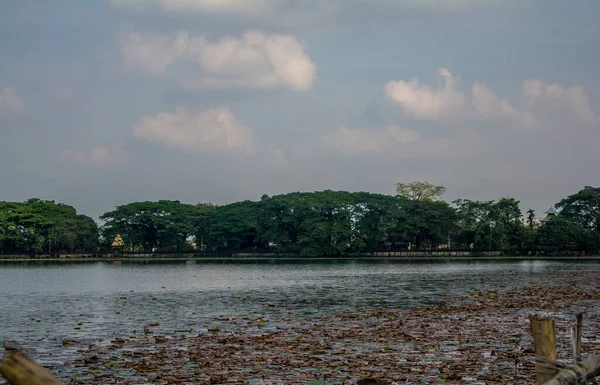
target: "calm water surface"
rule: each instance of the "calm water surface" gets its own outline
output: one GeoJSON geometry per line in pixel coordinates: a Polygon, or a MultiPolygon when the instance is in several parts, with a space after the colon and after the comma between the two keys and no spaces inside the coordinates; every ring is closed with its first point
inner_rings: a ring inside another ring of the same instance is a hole
{"type": "Polygon", "coordinates": [[[0,262],[0,339],[28,349],[32,355],[44,362],[58,363],[73,356],[76,351],[61,346],[62,339],[69,338],[92,343],[108,343],[111,338],[132,336],[135,330],[141,333],[144,325],[158,322],[157,331],[165,335],[202,333],[221,316],[245,316],[269,318],[263,327],[269,329],[289,317],[309,318],[313,315],[327,314],[369,306],[391,307],[443,303],[443,293],[461,293],[481,286],[512,287],[539,280],[544,274],[582,271],[600,266],[600,261],[547,261],[487,260],[483,261],[446,261],[424,262],[395,261],[227,262],[177,261],[163,262],[0,262]]]}

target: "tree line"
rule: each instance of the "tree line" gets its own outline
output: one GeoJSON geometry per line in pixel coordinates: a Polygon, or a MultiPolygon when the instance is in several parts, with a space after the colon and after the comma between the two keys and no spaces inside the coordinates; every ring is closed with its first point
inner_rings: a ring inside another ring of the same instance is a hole
{"type": "Polygon", "coordinates": [[[37,253],[71,252],[96,250],[98,246],[99,234],[98,224],[91,218],[84,215],[78,215],[75,209],[71,206],[35,198],[22,202],[6,202],[0,201],[0,252],[7,253],[18,253],[22,252],[37,253]]]}
{"type": "Polygon", "coordinates": [[[395,196],[363,192],[332,191],[328,190],[309,193],[298,192],[271,196],[264,195],[259,201],[243,201],[225,205],[201,203],[195,205],[169,200],[135,202],[120,206],[100,217],[104,224],[100,227],[89,217],[78,214],[72,206],[33,198],[24,202],[0,202],[0,253],[17,253],[109,252],[114,249],[143,252],[191,252],[195,250],[225,254],[235,251],[289,253],[310,256],[333,256],[371,251],[402,250],[460,249],[477,251],[500,250],[507,254],[520,255],[535,253],[553,254],[562,253],[597,254],[600,250],[600,188],[587,187],[557,203],[558,212],[547,217],[543,224],[537,222],[532,209],[523,217],[518,201],[513,198],[503,198],[491,201],[457,200],[450,203],[440,199],[447,189],[426,182],[398,183],[395,196]]]}

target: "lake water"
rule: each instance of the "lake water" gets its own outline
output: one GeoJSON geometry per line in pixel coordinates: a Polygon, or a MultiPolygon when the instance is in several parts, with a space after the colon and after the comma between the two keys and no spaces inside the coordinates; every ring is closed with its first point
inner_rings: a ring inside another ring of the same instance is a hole
{"type": "Polygon", "coordinates": [[[66,338],[105,344],[115,337],[131,337],[135,331],[143,334],[143,325],[159,323],[154,330],[165,335],[196,334],[203,332],[222,316],[247,316],[269,318],[262,327],[269,328],[286,317],[310,318],[314,314],[332,313],[364,307],[396,307],[442,303],[447,292],[457,294],[483,286],[510,288],[538,280],[547,273],[576,273],[590,268],[598,269],[600,261],[572,261],[478,260],[412,262],[408,261],[337,261],[206,262],[192,261],[54,262],[0,262],[0,339],[23,348],[41,362],[57,364],[74,356],[75,348],[61,347],[61,341],[66,338]]]}

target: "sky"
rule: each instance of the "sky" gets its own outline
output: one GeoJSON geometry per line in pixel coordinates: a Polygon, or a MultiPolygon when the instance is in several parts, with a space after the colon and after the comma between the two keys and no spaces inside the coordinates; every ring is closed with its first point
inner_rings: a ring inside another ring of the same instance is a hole
{"type": "Polygon", "coordinates": [[[535,209],[539,214],[564,197],[589,185],[600,186],[600,66],[600,1],[594,0],[247,0],[5,0],[0,2],[0,200],[21,201],[34,196],[66,203],[95,218],[114,207],[134,201],[166,199],[220,204],[295,191],[344,190],[393,194],[396,182],[427,181],[449,188],[443,199],[491,200],[509,196],[520,200],[522,210],[535,209]]]}

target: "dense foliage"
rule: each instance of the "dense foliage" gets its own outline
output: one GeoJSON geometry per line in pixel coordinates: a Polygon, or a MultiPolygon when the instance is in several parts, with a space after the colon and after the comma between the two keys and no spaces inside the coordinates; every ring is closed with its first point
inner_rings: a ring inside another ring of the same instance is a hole
{"type": "Polygon", "coordinates": [[[362,192],[326,191],[263,196],[259,201],[245,201],[219,206],[208,204],[185,204],[178,201],[136,202],[117,207],[99,218],[105,222],[100,234],[94,220],[78,214],[71,206],[35,199],[21,203],[0,202],[0,252],[40,252],[106,251],[112,248],[143,252],[182,252],[198,250],[220,253],[235,251],[267,251],[331,256],[379,250],[463,249],[476,251],[499,250],[509,254],[543,253],[547,254],[574,253],[597,254],[600,250],[600,188],[588,187],[560,201],[556,206],[563,210],[557,215],[550,216],[541,224],[537,223],[533,210],[528,210],[524,220],[518,201],[512,198],[504,198],[494,201],[457,200],[450,204],[438,198],[446,188],[419,182],[397,185],[397,195],[393,196],[362,192]]]}
{"type": "Polygon", "coordinates": [[[82,215],[78,215],[73,207],[52,201],[46,201],[38,199],[31,199],[21,203],[13,202],[0,202],[0,252],[11,253],[71,252],[96,250],[98,245],[98,226],[92,218],[82,215]]]}

